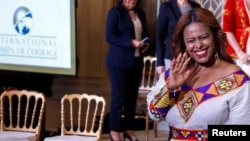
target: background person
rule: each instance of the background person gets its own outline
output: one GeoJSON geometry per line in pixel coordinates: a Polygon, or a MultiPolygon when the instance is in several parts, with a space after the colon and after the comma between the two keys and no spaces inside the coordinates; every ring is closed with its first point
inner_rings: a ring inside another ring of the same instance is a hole
{"type": "Polygon", "coordinates": [[[141,81],[143,65],[143,54],[147,51],[149,47],[149,43],[142,43],[141,40],[148,36],[147,30],[146,17],[144,12],[138,7],[140,0],[117,0],[117,6],[109,10],[106,21],[106,39],[110,46],[107,54],[106,61],[107,68],[110,76],[111,83],[111,87],[112,95],[111,93],[110,114],[110,136],[111,140],[116,141],[122,140],[119,134],[120,124],[122,112],[124,112],[124,122],[125,127],[124,132],[124,138],[128,138],[132,141],[139,141],[133,131],[135,124],[135,119],[134,119],[139,86],[141,81]]]}
{"type": "Polygon", "coordinates": [[[172,57],[171,44],[172,40],[173,32],[178,20],[181,16],[184,13],[189,10],[193,8],[199,7],[201,6],[197,3],[193,1],[189,0],[171,0],[161,3],[159,10],[159,14],[157,20],[156,44],[156,48],[157,66],[157,70],[158,74],[160,74],[170,67],[172,57]]]}
{"type": "Polygon", "coordinates": [[[223,29],[226,33],[228,43],[227,51],[235,60],[238,65],[250,76],[250,46],[250,35],[249,37],[250,31],[250,0],[226,0],[223,13],[223,29]]]}
{"type": "Polygon", "coordinates": [[[170,141],[183,140],[207,140],[208,129],[208,125],[218,125],[237,124],[239,125],[250,124],[250,79],[246,73],[241,68],[235,64],[233,60],[226,52],[226,36],[215,16],[208,10],[201,8],[196,8],[184,14],[177,23],[173,38],[173,47],[174,57],[172,61],[170,69],[161,75],[160,79],[154,88],[149,94],[147,98],[148,108],[150,117],[155,120],[161,120],[165,119],[173,133],[170,141]],[[185,133],[192,133],[187,138],[185,133]]]}

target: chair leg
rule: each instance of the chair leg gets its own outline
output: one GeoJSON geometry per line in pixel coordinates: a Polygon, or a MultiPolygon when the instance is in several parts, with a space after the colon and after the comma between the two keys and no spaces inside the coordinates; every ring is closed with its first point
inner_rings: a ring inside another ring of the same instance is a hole
{"type": "Polygon", "coordinates": [[[145,129],[146,127],[145,132],[145,141],[148,141],[149,129],[149,117],[147,111],[146,113],[145,117],[146,115],[145,124],[145,129]]]}
{"type": "Polygon", "coordinates": [[[155,121],[153,121],[153,127],[154,133],[154,137],[158,137],[158,131],[157,133],[158,128],[157,130],[158,126],[157,128],[157,122],[155,121]]]}

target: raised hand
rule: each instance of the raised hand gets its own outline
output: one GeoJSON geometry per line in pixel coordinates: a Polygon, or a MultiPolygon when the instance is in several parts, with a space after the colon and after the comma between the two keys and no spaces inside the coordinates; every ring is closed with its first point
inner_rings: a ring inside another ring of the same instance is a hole
{"type": "Polygon", "coordinates": [[[188,66],[189,63],[191,59],[192,58],[187,55],[187,52],[183,52],[185,53],[180,53],[177,57],[173,59],[171,65],[170,70],[169,77],[167,81],[167,88],[170,89],[176,89],[182,85],[188,77],[190,74],[192,70],[188,66]]]}

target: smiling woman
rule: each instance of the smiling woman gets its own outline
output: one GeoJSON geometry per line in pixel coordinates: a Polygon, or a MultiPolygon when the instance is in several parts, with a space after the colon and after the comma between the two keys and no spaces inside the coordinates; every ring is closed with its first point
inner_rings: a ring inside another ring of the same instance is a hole
{"type": "Polygon", "coordinates": [[[173,38],[173,45],[174,57],[172,61],[170,69],[165,72],[157,83],[154,89],[149,94],[147,98],[149,114],[152,119],[157,120],[166,120],[167,124],[171,127],[171,131],[176,134],[171,137],[171,141],[180,140],[207,140],[208,130],[208,125],[246,124],[250,124],[250,78],[242,69],[235,64],[231,57],[227,54],[225,49],[226,45],[226,36],[215,16],[208,10],[201,8],[196,8],[184,14],[177,23],[173,38]],[[168,87],[165,93],[159,93],[161,87],[168,87]],[[184,133],[188,132],[192,134],[187,137],[184,133]],[[170,102],[161,102],[165,99],[169,99],[170,102]]]}

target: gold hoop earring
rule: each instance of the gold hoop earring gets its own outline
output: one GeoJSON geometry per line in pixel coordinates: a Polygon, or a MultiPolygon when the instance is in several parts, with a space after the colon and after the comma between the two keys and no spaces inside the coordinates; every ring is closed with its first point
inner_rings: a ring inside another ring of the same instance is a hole
{"type": "Polygon", "coordinates": [[[216,63],[219,63],[220,61],[217,51],[215,54],[215,59],[216,63]]]}

